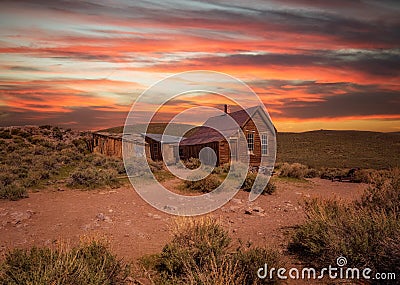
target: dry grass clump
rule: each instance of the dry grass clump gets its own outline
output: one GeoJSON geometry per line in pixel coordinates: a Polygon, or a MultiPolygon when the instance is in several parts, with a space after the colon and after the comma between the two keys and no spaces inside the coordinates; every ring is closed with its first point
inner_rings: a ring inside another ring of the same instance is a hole
{"type": "Polygon", "coordinates": [[[196,158],[190,158],[187,160],[183,161],[183,165],[184,164],[186,168],[193,170],[199,168],[201,166],[201,162],[200,159],[196,158]]]}
{"type": "Polygon", "coordinates": [[[305,165],[298,163],[288,164],[290,163],[285,163],[281,164],[277,164],[276,171],[277,169],[279,177],[286,177],[298,179],[311,178],[319,176],[319,175],[318,171],[305,165]]]}
{"type": "Polygon", "coordinates": [[[262,280],[257,277],[257,269],[261,267],[266,263],[270,266],[280,266],[281,262],[278,253],[274,251],[256,247],[252,248],[240,246],[240,247],[232,250],[231,239],[226,231],[214,218],[190,219],[187,218],[179,220],[173,232],[173,238],[171,242],[165,245],[161,253],[157,255],[150,256],[142,258],[142,264],[146,269],[151,271],[156,284],[250,284],[275,284],[278,280],[262,280]]]}
{"type": "Polygon", "coordinates": [[[271,194],[270,195],[276,191],[276,186],[270,179],[267,183],[268,177],[262,174],[252,173],[248,173],[244,182],[241,188],[245,191],[250,192],[254,186],[255,193],[267,194],[271,194]],[[256,180],[256,179],[258,175],[258,180],[256,180]]]}
{"type": "Polygon", "coordinates": [[[398,272],[400,268],[400,239],[400,173],[398,169],[391,172],[391,177],[378,181],[370,187],[362,197],[361,201],[348,204],[335,200],[324,201],[313,200],[306,203],[307,222],[297,228],[290,243],[289,249],[311,264],[323,267],[333,263],[338,256],[345,256],[348,260],[348,265],[354,267],[368,267],[378,272],[398,272]]]}
{"type": "Polygon", "coordinates": [[[89,152],[90,137],[86,134],[49,126],[41,126],[39,127],[13,127],[0,129],[0,199],[16,200],[27,196],[28,189],[39,189],[57,183],[61,180],[68,180],[68,186],[80,188],[93,188],[100,185],[118,186],[117,176],[125,172],[125,168],[121,159],[102,156],[98,154],[94,154],[89,152]]]}
{"type": "Polygon", "coordinates": [[[200,174],[194,174],[184,181],[184,186],[188,189],[192,191],[204,193],[208,193],[214,190],[220,186],[221,182],[217,174],[211,174],[206,177],[202,179],[201,178],[200,174]]]}
{"type": "Polygon", "coordinates": [[[70,249],[64,245],[62,245],[55,249],[34,247],[30,249],[15,249],[7,253],[0,267],[0,283],[3,284],[72,284],[86,284],[90,285],[101,284],[127,284],[127,278],[130,274],[130,270],[129,266],[112,254],[105,242],[97,240],[90,240],[92,241],[83,242],[78,246],[70,249]]]}

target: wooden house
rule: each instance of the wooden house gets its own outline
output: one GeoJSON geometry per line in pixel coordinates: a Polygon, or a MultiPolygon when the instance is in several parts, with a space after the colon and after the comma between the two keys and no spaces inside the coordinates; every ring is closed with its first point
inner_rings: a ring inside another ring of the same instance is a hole
{"type": "Polygon", "coordinates": [[[227,163],[231,160],[245,162],[248,154],[250,166],[261,167],[261,158],[265,157],[263,164],[267,165],[271,161],[275,161],[275,129],[269,117],[261,106],[257,106],[244,110],[228,113],[228,109],[225,105],[225,114],[210,118],[190,136],[181,141],[180,145],[181,159],[188,159],[192,157],[199,158],[200,150],[205,147],[210,147],[215,153],[217,157],[217,165],[227,163]],[[240,131],[239,127],[243,133],[245,138],[239,136],[240,131]]]}

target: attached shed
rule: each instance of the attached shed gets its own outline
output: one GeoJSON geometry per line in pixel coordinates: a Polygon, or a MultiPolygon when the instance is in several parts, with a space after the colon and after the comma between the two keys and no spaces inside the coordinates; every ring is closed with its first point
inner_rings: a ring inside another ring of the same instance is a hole
{"type": "Polygon", "coordinates": [[[261,106],[256,106],[251,108],[230,113],[226,112],[229,108],[225,107],[225,114],[219,116],[211,117],[189,137],[185,139],[180,143],[181,153],[183,159],[188,159],[192,157],[199,158],[200,150],[205,147],[209,147],[213,149],[217,156],[217,165],[227,163],[231,160],[245,162],[248,154],[251,166],[261,166],[261,157],[266,157],[265,161],[272,161],[276,158],[274,157],[275,137],[275,129],[270,120],[269,117],[261,106]],[[240,139],[239,133],[241,129],[246,139],[240,139]]]}
{"type": "Polygon", "coordinates": [[[103,154],[109,156],[113,156],[122,158],[122,143],[124,140],[127,153],[131,154],[132,157],[143,157],[150,152],[146,150],[150,147],[144,140],[142,136],[138,134],[127,134],[102,132],[94,132],[93,135],[93,152],[103,154]]]}
{"type": "Polygon", "coordinates": [[[179,143],[182,139],[181,137],[168,135],[145,133],[140,134],[144,137],[146,142],[149,146],[148,153],[149,157],[154,161],[158,161],[163,160],[167,164],[174,164],[178,162],[180,158],[179,157],[179,143]]]}

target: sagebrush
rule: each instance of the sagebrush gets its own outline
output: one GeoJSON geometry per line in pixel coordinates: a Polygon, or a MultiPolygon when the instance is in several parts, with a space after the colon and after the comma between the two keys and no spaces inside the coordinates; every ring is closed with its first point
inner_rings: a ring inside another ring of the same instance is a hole
{"type": "Polygon", "coordinates": [[[400,171],[396,169],[391,172],[391,176],[371,185],[363,195],[360,201],[347,203],[336,200],[329,200],[325,201],[317,200],[307,201],[306,206],[307,221],[297,228],[289,245],[289,249],[307,262],[320,268],[333,263],[338,256],[345,256],[348,260],[348,265],[354,267],[368,267],[377,272],[399,272],[400,266],[400,171]]]}
{"type": "Polygon", "coordinates": [[[127,278],[130,274],[130,267],[111,253],[106,243],[102,241],[93,240],[89,242],[84,242],[76,247],[69,249],[65,246],[61,246],[55,249],[34,247],[30,249],[15,249],[7,253],[0,267],[0,284],[18,285],[21,284],[80,284],[94,285],[99,284],[127,284],[127,278]]]}

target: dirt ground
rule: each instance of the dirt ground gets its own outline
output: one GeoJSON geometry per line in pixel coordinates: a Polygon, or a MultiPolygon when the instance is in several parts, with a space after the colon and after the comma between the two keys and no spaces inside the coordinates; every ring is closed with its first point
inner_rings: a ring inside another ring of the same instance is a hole
{"type": "MultiPolygon", "coordinates": [[[[158,253],[171,237],[171,228],[176,217],[166,214],[155,209],[142,200],[131,187],[126,186],[115,190],[107,190],[83,191],[66,189],[62,191],[50,189],[30,194],[28,198],[17,201],[0,201],[0,254],[4,254],[8,250],[16,247],[45,246],[61,241],[67,242],[73,245],[83,236],[104,236],[111,241],[112,250],[119,256],[132,261],[145,254],[158,253]]],[[[287,234],[291,227],[302,222],[305,218],[301,203],[305,199],[313,197],[321,197],[325,199],[335,197],[346,200],[352,200],[358,198],[367,186],[363,184],[343,183],[317,179],[310,179],[305,182],[280,179],[275,181],[278,190],[272,195],[261,196],[253,203],[248,203],[248,193],[241,191],[230,202],[211,214],[220,220],[229,231],[234,241],[249,241],[257,245],[267,245],[276,247],[283,250],[287,242],[287,234]]]]}

